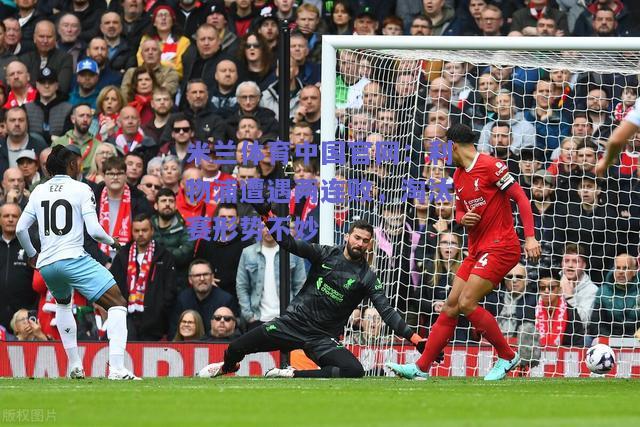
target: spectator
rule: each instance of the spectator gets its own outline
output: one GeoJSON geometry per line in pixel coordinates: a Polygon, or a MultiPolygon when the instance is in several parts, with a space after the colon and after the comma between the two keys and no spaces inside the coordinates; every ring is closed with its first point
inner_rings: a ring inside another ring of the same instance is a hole
{"type": "Polygon", "coordinates": [[[565,13],[557,9],[548,6],[548,0],[530,0],[528,6],[515,11],[512,17],[511,26],[511,32],[518,32],[525,36],[534,36],[538,34],[536,29],[538,20],[543,16],[554,19],[557,24],[557,28],[565,35],[569,34],[567,17],[565,13]]]}
{"type": "Polygon", "coordinates": [[[252,26],[258,34],[262,36],[266,42],[268,47],[274,55],[277,54],[277,47],[279,39],[280,26],[280,22],[277,16],[273,12],[272,8],[266,7],[261,10],[260,15],[257,17],[252,26]]]}
{"type": "Polygon", "coordinates": [[[411,23],[409,31],[410,35],[415,36],[427,36],[432,35],[433,29],[431,19],[424,15],[419,15],[414,17],[411,23]]]}
{"type": "Polygon", "coordinates": [[[142,156],[136,152],[130,152],[125,155],[124,160],[125,158],[126,174],[127,184],[132,187],[137,187],[139,181],[144,173],[143,160],[142,156]]]}
{"type": "Polygon", "coordinates": [[[238,111],[227,119],[227,140],[231,139],[235,136],[239,121],[243,116],[248,115],[254,116],[259,122],[264,134],[268,134],[277,133],[278,128],[278,124],[275,118],[275,114],[270,110],[259,105],[262,94],[261,90],[255,82],[249,81],[244,81],[237,86],[236,91],[236,98],[238,102],[238,111]]]}
{"type": "Polygon", "coordinates": [[[120,112],[117,120],[120,130],[116,132],[115,137],[109,138],[108,142],[113,143],[121,155],[125,155],[132,151],[140,153],[143,156],[145,167],[147,162],[158,154],[159,148],[158,144],[152,139],[144,135],[141,129],[141,125],[140,116],[137,110],[131,106],[125,106],[120,112]]]}
{"type": "Polygon", "coordinates": [[[82,167],[84,173],[88,173],[95,161],[96,152],[100,142],[95,139],[89,132],[92,119],[92,112],[91,107],[87,104],[77,104],[71,111],[70,118],[73,128],[60,137],[54,139],[52,145],[75,145],[80,148],[82,155],[82,167]]]}
{"type": "Polygon", "coordinates": [[[183,113],[193,122],[193,129],[196,140],[203,141],[213,140],[215,141],[223,139],[225,134],[225,121],[212,110],[209,101],[209,95],[207,86],[203,80],[199,79],[195,79],[188,83],[186,89],[186,94],[187,106],[181,108],[181,112],[171,115],[159,142],[166,142],[171,138],[171,134],[173,127],[174,118],[183,113]]]}
{"type": "MultiPolygon", "coordinates": [[[[320,12],[317,7],[308,3],[306,3],[299,6],[295,11],[295,20],[296,28],[307,40],[310,60],[317,63],[321,61],[321,35],[318,29],[320,22],[320,12]]],[[[398,27],[401,32],[401,21],[398,27]]]]}
{"type": "Polygon", "coordinates": [[[156,241],[163,245],[174,256],[176,264],[176,276],[178,283],[178,289],[186,288],[187,280],[187,268],[192,260],[194,253],[194,243],[190,238],[183,219],[177,210],[176,205],[176,196],[173,191],[166,188],[162,188],[156,193],[154,207],[157,213],[152,217],[152,221],[156,241]]]}
{"type": "MultiPolygon", "coordinates": [[[[234,299],[230,294],[219,288],[216,284],[217,278],[213,275],[211,267],[207,261],[200,259],[195,259],[190,264],[188,268],[188,276],[189,286],[181,290],[178,295],[177,300],[173,309],[172,316],[175,320],[183,311],[188,309],[196,311],[203,319],[211,319],[216,310],[222,307],[230,307],[237,312],[237,304],[234,299]]],[[[178,323],[173,321],[171,329],[173,332],[178,323]]],[[[210,330],[205,333],[210,334],[210,330]]]]}
{"type": "Polygon", "coordinates": [[[535,105],[533,109],[525,111],[524,119],[534,124],[536,131],[536,147],[544,151],[550,156],[551,151],[558,147],[562,138],[569,135],[571,127],[571,120],[566,111],[559,109],[553,107],[552,98],[557,85],[546,79],[540,79],[536,84],[536,89],[534,93],[535,101],[535,105]]]}
{"type": "Polygon", "coordinates": [[[128,105],[136,109],[140,118],[140,122],[142,126],[146,125],[155,117],[151,107],[151,101],[153,92],[155,88],[159,87],[153,74],[146,67],[139,67],[133,72],[131,84],[129,87],[129,92],[125,94],[128,105]]]}
{"type": "Polygon", "coordinates": [[[431,20],[432,26],[432,35],[437,36],[442,35],[453,20],[455,16],[455,10],[446,4],[444,0],[423,0],[424,14],[431,20]]]}
{"type": "Polygon", "coordinates": [[[67,129],[69,119],[72,109],[72,105],[65,101],[65,96],[59,96],[59,84],[57,75],[55,71],[47,66],[39,71],[36,80],[37,95],[35,101],[24,105],[26,111],[29,118],[29,133],[39,133],[48,144],[54,138],[63,135],[67,129]]]}
{"type": "MultiPolygon", "coordinates": [[[[292,118],[299,103],[299,94],[303,86],[302,81],[298,78],[299,68],[295,60],[290,60],[289,75],[289,92],[290,90],[289,106],[290,114],[289,118],[292,118]]],[[[275,75],[277,80],[266,88],[263,93],[260,102],[260,106],[269,109],[275,114],[275,120],[279,121],[279,86],[280,84],[278,67],[276,65],[275,75]]]]}
{"type": "Polygon", "coordinates": [[[595,21],[597,17],[607,22],[607,25],[611,25],[611,21],[607,18],[603,18],[598,12],[602,10],[611,10],[614,15],[614,21],[616,35],[625,36],[629,36],[633,35],[637,32],[636,27],[633,21],[632,15],[629,11],[629,7],[621,0],[597,0],[591,2],[586,11],[593,16],[595,27],[595,21]]]}
{"type": "Polygon", "coordinates": [[[557,21],[552,17],[543,13],[538,20],[536,26],[536,35],[538,36],[553,37],[566,35],[560,30],[558,30],[558,26],[557,21]]]}
{"type": "Polygon", "coordinates": [[[379,25],[379,21],[378,21],[374,10],[371,6],[363,5],[358,10],[354,15],[353,34],[356,35],[374,35],[377,33],[379,25]]]}
{"type": "MultiPolygon", "coordinates": [[[[160,147],[160,152],[162,155],[169,154],[176,156],[183,168],[187,165],[187,152],[190,144],[194,143],[194,131],[192,122],[184,113],[177,113],[172,116],[171,140],[167,142],[160,147]]],[[[177,185],[177,181],[173,184],[177,185]]]]}
{"type": "Polygon", "coordinates": [[[198,28],[205,22],[208,10],[208,6],[203,3],[190,0],[178,0],[174,9],[176,13],[176,24],[182,29],[183,33],[186,37],[191,38],[198,28]]]}
{"type": "MultiPolygon", "coordinates": [[[[152,205],[156,203],[157,194],[162,187],[162,183],[159,177],[151,174],[147,174],[142,177],[140,183],[137,188],[144,193],[149,204],[152,205]]],[[[110,145],[109,143],[104,145],[110,145]]]]}
{"type": "Polygon", "coordinates": [[[123,37],[123,25],[121,16],[117,12],[108,11],[103,13],[100,19],[100,32],[104,38],[108,47],[107,60],[107,66],[112,70],[118,73],[120,77],[130,68],[136,66],[136,63],[132,46],[128,40],[123,37]]]}
{"type": "Polygon", "coordinates": [[[490,121],[485,124],[481,131],[478,146],[482,147],[487,145],[490,138],[491,131],[498,121],[502,122],[510,126],[512,142],[510,146],[510,151],[517,155],[524,148],[534,148],[536,143],[535,136],[535,129],[532,123],[524,119],[523,114],[517,111],[513,98],[512,93],[501,89],[495,98],[495,110],[496,114],[495,119],[490,121]]]}
{"type": "MultiPolygon", "coordinates": [[[[15,1],[18,11],[18,12],[15,16],[16,21],[19,21],[20,32],[22,36],[22,48],[20,53],[24,53],[34,49],[34,43],[33,43],[36,24],[45,17],[37,10],[37,0],[24,0],[22,1],[15,1]]],[[[19,52],[13,52],[17,55],[19,52]]]]}
{"type": "Polygon", "coordinates": [[[109,50],[106,40],[98,36],[91,39],[88,44],[86,51],[86,57],[94,60],[98,66],[99,74],[98,88],[101,89],[106,86],[113,85],[120,86],[122,79],[122,73],[118,70],[113,70],[110,65],[108,56],[109,50]]]}
{"type": "Polygon", "coordinates": [[[210,333],[212,341],[230,341],[240,335],[240,332],[237,328],[237,320],[231,309],[227,307],[219,307],[214,313],[211,319],[211,326],[210,333]]]}
{"type": "Polygon", "coordinates": [[[82,30],[80,35],[80,39],[87,42],[97,35],[99,31],[100,22],[100,18],[104,11],[105,7],[105,3],[101,1],[99,2],[93,2],[89,0],[73,0],[65,2],[61,11],[74,13],[79,18],[82,23],[82,30]]]}
{"type": "Polygon", "coordinates": [[[181,161],[175,155],[169,154],[162,158],[161,180],[164,188],[169,189],[175,193],[179,190],[180,178],[181,174],[183,170],[181,161]]]}
{"type": "Polygon", "coordinates": [[[606,337],[617,336],[633,336],[639,327],[640,315],[640,305],[638,301],[640,297],[640,286],[638,280],[638,266],[637,259],[623,252],[615,258],[614,269],[607,274],[604,282],[600,287],[595,298],[592,314],[588,328],[590,338],[600,336],[606,337]]]}
{"type": "Polygon", "coordinates": [[[531,204],[534,220],[534,227],[536,235],[536,239],[541,243],[542,254],[540,263],[548,267],[552,266],[552,254],[557,253],[553,245],[557,245],[559,236],[559,229],[563,224],[562,215],[565,211],[556,199],[556,181],[553,175],[544,169],[540,169],[533,173],[531,188],[531,204]]]}
{"type": "MultiPolygon", "coordinates": [[[[247,323],[249,330],[271,320],[280,314],[280,300],[279,293],[280,287],[279,248],[276,242],[269,232],[268,226],[263,226],[262,231],[262,239],[242,251],[238,266],[236,280],[236,290],[240,307],[241,315],[247,323]]],[[[306,273],[303,259],[291,254],[289,262],[290,266],[291,299],[297,294],[306,280],[306,273]]]]}
{"type": "Polygon", "coordinates": [[[104,181],[104,168],[105,162],[108,158],[117,156],[117,152],[116,148],[113,144],[105,143],[100,144],[99,143],[95,153],[94,160],[89,171],[86,175],[87,181],[98,184],[104,181]]]}
{"type": "Polygon", "coordinates": [[[18,204],[23,210],[28,202],[29,192],[26,188],[25,180],[21,170],[17,167],[13,167],[5,170],[3,175],[2,186],[2,192],[4,196],[2,203],[9,203],[18,204]]]}
{"type": "Polygon", "coordinates": [[[327,34],[344,35],[351,35],[353,31],[353,12],[350,4],[348,0],[338,0],[333,3],[333,8],[330,15],[330,19],[327,19],[328,23],[327,25],[329,30],[327,34]]]}
{"type": "Polygon", "coordinates": [[[178,319],[177,330],[173,339],[174,342],[193,341],[200,341],[205,335],[204,324],[201,316],[196,310],[184,310],[178,319]]]}
{"type": "MultiPolygon", "coordinates": [[[[3,22],[0,20],[0,81],[5,82],[5,68],[11,61],[16,60],[16,57],[6,48],[5,43],[6,28],[3,22]]],[[[4,104],[4,102],[1,102],[0,105],[4,104]]]]}
{"type": "Polygon", "coordinates": [[[123,31],[122,37],[129,41],[131,47],[140,46],[144,33],[151,23],[149,16],[145,11],[145,2],[137,0],[122,0],[122,7],[123,11],[122,15],[123,31]]]}
{"type": "Polygon", "coordinates": [[[58,38],[57,47],[62,51],[72,56],[72,70],[75,70],[78,61],[85,52],[85,44],[79,37],[81,29],[81,23],[78,17],[72,13],[62,13],[57,20],[57,30],[58,38]]]}
{"type": "Polygon", "coordinates": [[[79,62],[76,68],[76,84],[69,97],[69,101],[73,106],[81,103],[88,104],[92,109],[96,108],[97,97],[100,89],[98,85],[100,76],[98,64],[92,59],[86,58],[79,62]]]}
{"type": "Polygon", "coordinates": [[[586,328],[588,323],[591,318],[591,314],[595,298],[599,288],[593,283],[586,271],[587,265],[587,255],[583,248],[575,244],[567,244],[562,257],[562,276],[560,280],[561,289],[566,300],[569,305],[575,308],[586,328]]]}
{"type": "MultiPolygon", "coordinates": [[[[172,97],[176,95],[180,82],[180,78],[175,69],[170,66],[162,64],[161,59],[161,45],[157,40],[151,39],[147,39],[141,43],[140,49],[142,60],[142,65],[152,72],[159,87],[163,87],[170,92],[172,97]]],[[[134,72],[138,67],[135,66],[128,69],[123,76],[121,88],[123,93],[128,93],[132,82],[132,77],[134,72]]]]}
{"type": "Polygon", "coordinates": [[[142,126],[142,130],[145,135],[157,142],[161,140],[161,136],[165,130],[171,112],[174,106],[171,93],[163,87],[158,87],[153,90],[150,105],[153,114],[153,118],[149,122],[142,126]]]}
{"type": "Polygon", "coordinates": [[[181,90],[184,94],[188,82],[201,78],[208,87],[213,86],[214,82],[213,78],[217,64],[221,60],[227,56],[221,50],[221,42],[218,31],[212,26],[208,24],[204,24],[197,29],[195,36],[195,45],[193,44],[187,49],[182,59],[184,66],[184,75],[182,81],[181,90]]]}
{"type": "Polygon", "coordinates": [[[14,334],[18,341],[47,341],[48,339],[42,331],[41,327],[35,315],[33,317],[27,309],[20,309],[13,314],[10,322],[10,326],[14,333],[14,334]]]}
{"type": "MultiPolygon", "coordinates": [[[[226,10],[226,6],[219,0],[214,0],[208,4],[208,11],[206,19],[206,23],[214,27],[218,33],[218,38],[220,41],[221,47],[221,51],[231,56],[236,56],[239,45],[239,37],[231,30],[229,25],[228,14],[226,10]]],[[[277,39],[278,33],[278,29],[276,25],[275,35],[277,39]]]]}
{"type": "MultiPolygon", "coordinates": [[[[100,224],[107,232],[122,244],[128,244],[132,237],[132,219],[143,213],[150,213],[151,209],[143,194],[138,190],[126,184],[125,173],[126,167],[124,161],[121,157],[109,157],[104,164],[104,182],[97,185],[94,191],[97,204],[97,212],[100,224]]],[[[108,256],[116,256],[112,249],[106,245],[100,243],[100,250],[108,256]]],[[[124,281],[118,281],[119,285],[123,286],[124,281]]]]}
{"type": "Polygon", "coordinates": [[[111,85],[101,89],[96,100],[96,110],[88,132],[92,134],[100,141],[107,141],[111,138],[115,138],[116,134],[119,130],[118,123],[118,119],[120,112],[125,105],[125,100],[119,88],[111,85]]]}
{"type": "Polygon", "coordinates": [[[497,314],[496,318],[501,330],[506,337],[517,337],[522,330],[525,323],[534,325],[535,321],[535,315],[536,299],[535,294],[529,293],[527,289],[528,286],[527,271],[523,264],[518,264],[504,277],[503,288],[496,294],[491,294],[497,296],[497,314]]]}
{"type": "Polygon", "coordinates": [[[239,53],[240,75],[242,81],[254,81],[263,91],[273,80],[272,74],[274,67],[273,55],[266,42],[260,34],[251,32],[241,39],[239,53]]]}
{"type": "Polygon", "coordinates": [[[309,57],[308,41],[303,35],[295,31],[291,36],[290,47],[290,55],[293,61],[298,65],[299,71],[299,77],[304,85],[315,85],[319,83],[320,79],[320,66],[318,62],[312,61],[309,57]]]}
{"type": "Polygon", "coordinates": [[[181,30],[176,24],[175,12],[172,7],[165,5],[160,5],[154,9],[152,16],[152,26],[142,38],[140,43],[140,47],[137,53],[137,58],[138,66],[143,65],[142,46],[145,40],[150,39],[156,40],[160,43],[161,51],[161,64],[173,68],[181,79],[183,75],[183,64],[182,59],[183,55],[191,44],[188,38],[183,36],[181,30]]]}
{"type": "Polygon", "coordinates": [[[21,62],[16,60],[9,63],[6,67],[5,74],[9,92],[5,102],[3,108],[8,110],[13,107],[18,107],[35,100],[37,93],[36,89],[32,87],[29,83],[30,78],[29,73],[25,65],[21,62]]]}
{"type": "Polygon", "coordinates": [[[30,150],[34,150],[37,155],[48,146],[38,134],[27,132],[29,127],[27,114],[24,108],[16,107],[12,107],[7,111],[5,116],[7,136],[4,140],[0,140],[0,173],[4,173],[7,168],[17,166],[17,156],[19,152],[26,149],[30,150]]]}
{"type": "Polygon", "coordinates": [[[586,112],[587,118],[593,129],[592,138],[600,145],[605,145],[607,140],[613,131],[613,123],[611,113],[610,97],[606,90],[600,87],[595,87],[589,90],[587,97],[587,107],[586,112]]]}
{"type": "Polygon", "coordinates": [[[2,20],[6,30],[5,34],[5,38],[4,42],[5,48],[9,54],[16,56],[26,52],[33,48],[32,39],[27,42],[26,47],[22,42],[22,32],[20,23],[18,19],[14,17],[9,17],[2,20]],[[30,42],[32,46],[29,46],[30,42]]]}
{"type": "Polygon", "coordinates": [[[17,161],[18,167],[22,172],[25,182],[25,188],[30,191],[39,183],[41,178],[38,169],[38,157],[33,150],[22,150],[17,157],[17,161]]]}
{"type": "Polygon", "coordinates": [[[229,9],[230,11],[228,16],[232,30],[237,36],[241,38],[245,36],[249,30],[253,21],[258,15],[259,10],[253,9],[253,2],[250,0],[236,0],[229,9]]]}
{"type": "Polygon", "coordinates": [[[153,227],[148,213],[135,216],[132,221],[132,228],[133,241],[125,245],[117,254],[110,269],[123,296],[128,302],[128,314],[127,319],[128,339],[133,341],[142,340],[158,341],[166,335],[169,329],[169,319],[176,302],[175,267],[174,257],[161,245],[157,243],[153,237],[153,227]]]}
{"type": "Polygon", "coordinates": [[[499,7],[492,5],[488,5],[481,11],[481,23],[480,27],[482,31],[482,36],[503,36],[502,29],[504,23],[503,14],[499,7]]]}
{"type": "Polygon", "coordinates": [[[0,244],[0,259],[4,260],[0,265],[0,325],[8,328],[12,314],[21,308],[35,308],[37,297],[31,287],[34,270],[27,265],[27,258],[15,234],[17,222],[22,212],[21,207],[14,203],[6,203],[0,207],[0,226],[3,244],[0,244]]]}
{"type": "Polygon", "coordinates": [[[582,347],[584,343],[584,329],[575,309],[567,303],[562,293],[556,271],[542,270],[539,273],[538,284],[539,298],[535,312],[535,324],[536,330],[539,335],[539,344],[543,347],[573,346],[582,347]]]}
{"type": "Polygon", "coordinates": [[[222,59],[217,63],[214,78],[215,81],[212,87],[208,88],[211,95],[211,107],[223,118],[227,118],[239,107],[235,93],[238,82],[238,72],[237,65],[232,59],[222,59]]]}
{"type": "Polygon", "coordinates": [[[220,219],[213,221],[219,221],[228,225],[233,223],[233,227],[228,228],[216,238],[209,240],[199,240],[196,244],[196,257],[201,258],[207,261],[211,264],[215,276],[220,280],[218,284],[222,290],[224,290],[232,295],[236,298],[236,278],[238,266],[243,249],[254,243],[253,239],[243,240],[239,231],[238,226],[239,221],[238,216],[237,205],[225,203],[219,203],[215,212],[215,216],[220,219]]]}
{"type": "MultiPolygon", "coordinates": [[[[452,123],[463,123],[469,125],[471,128],[471,118],[462,112],[462,110],[455,105],[451,103],[451,89],[445,79],[441,77],[437,77],[430,82],[428,90],[428,103],[425,108],[425,112],[428,112],[434,108],[437,110],[441,110],[446,113],[447,121],[444,128],[448,128],[452,123]]],[[[424,123],[424,116],[419,118],[420,123],[424,123]]],[[[423,111],[419,111],[418,115],[424,115],[423,111]]]]}
{"type": "Polygon", "coordinates": [[[593,15],[592,20],[592,27],[593,31],[592,36],[599,37],[613,37],[618,36],[618,22],[614,11],[606,7],[598,9],[593,15]]]}
{"type": "Polygon", "coordinates": [[[469,0],[467,9],[461,5],[456,11],[456,14],[453,20],[442,35],[452,35],[457,36],[461,35],[466,36],[479,36],[483,34],[481,29],[483,24],[482,13],[489,2],[486,0],[469,0]]]}

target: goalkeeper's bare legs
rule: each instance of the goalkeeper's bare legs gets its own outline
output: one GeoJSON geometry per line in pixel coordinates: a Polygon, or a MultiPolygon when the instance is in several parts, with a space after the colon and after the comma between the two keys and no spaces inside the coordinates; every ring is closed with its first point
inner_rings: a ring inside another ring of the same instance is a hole
{"type": "MultiPolygon", "coordinates": [[[[431,329],[424,351],[415,365],[422,373],[427,373],[433,363],[452,337],[460,314],[465,315],[477,331],[482,335],[495,347],[500,358],[506,361],[514,361],[517,357],[506,341],[494,317],[478,303],[495,288],[492,282],[479,276],[471,274],[466,282],[459,277],[455,278],[451,292],[445,303],[437,320],[431,329]]],[[[391,368],[398,373],[395,368],[399,365],[392,365],[391,368]]]]}

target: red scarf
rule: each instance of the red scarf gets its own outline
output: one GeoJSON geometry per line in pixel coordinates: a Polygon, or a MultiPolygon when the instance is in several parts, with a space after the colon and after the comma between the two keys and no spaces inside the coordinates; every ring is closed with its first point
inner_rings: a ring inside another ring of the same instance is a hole
{"type": "Polygon", "coordinates": [[[115,140],[116,146],[120,148],[125,155],[135,150],[139,144],[141,144],[144,137],[144,134],[140,128],[139,128],[136,135],[134,137],[133,141],[130,146],[125,136],[122,132],[122,129],[118,129],[115,140]]]}
{"type": "MultiPolygon", "coordinates": [[[[121,201],[114,228],[113,237],[118,240],[121,244],[127,244],[131,239],[131,193],[129,187],[125,183],[124,192],[121,201]]],[[[108,234],[110,227],[110,218],[108,195],[106,186],[102,191],[100,199],[100,206],[99,223],[108,234]]],[[[110,246],[100,242],[99,246],[101,251],[108,255],[110,254],[110,246]]]]}
{"type": "Polygon", "coordinates": [[[149,95],[150,96],[139,95],[141,94],[137,94],[134,96],[134,100],[129,103],[129,106],[131,106],[135,108],[138,112],[139,113],[141,113],[144,108],[150,106],[151,98],[153,98],[149,95]]]}
{"type": "MultiPolygon", "coordinates": [[[[105,123],[106,123],[107,119],[110,119],[117,123],[117,120],[119,116],[119,113],[112,114],[108,114],[100,113],[98,116],[98,122],[99,128],[100,130],[105,123]]],[[[95,137],[97,140],[102,141],[102,134],[98,131],[95,137]]]]}
{"type": "Polygon", "coordinates": [[[540,344],[542,347],[551,346],[560,346],[562,342],[563,336],[567,326],[568,316],[567,303],[563,296],[560,296],[560,301],[553,311],[552,317],[550,319],[548,308],[540,299],[536,307],[536,316],[535,327],[540,336],[540,344]]]}
{"type": "Polygon", "coordinates": [[[533,4],[533,2],[529,2],[530,11],[531,15],[538,21],[546,12],[547,9],[545,5],[542,9],[536,9],[533,4]]]}
{"type": "Polygon", "coordinates": [[[7,110],[11,108],[21,106],[24,104],[34,102],[38,93],[37,90],[30,85],[28,85],[26,96],[23,101],[18,100],[15,95],[13,91],[10,91],[9,95],[5,104],[4,104],[3,108],[7,110]]]}
{"type": "Polygon", "coordinates": [[[133,243],[130,248],[129,253],[127,271],[127,284],[129,292],[128,301],[128,313],[139,312],[144,312],[144,298],[155,247],[155,241],[151,240],[145,252],[141,263],[139,269],[137,265],[137,243],[133,243]]]}
{"type": "Polygon", "coordinates": [[[173,35],[170,34],[165,41],[161,41],[159,37],[155,38],[160,42],[162,51],[161,54],[161,62],[172,62],[176,58],[177,54],[178,43],[174,39],[173,35]]]}

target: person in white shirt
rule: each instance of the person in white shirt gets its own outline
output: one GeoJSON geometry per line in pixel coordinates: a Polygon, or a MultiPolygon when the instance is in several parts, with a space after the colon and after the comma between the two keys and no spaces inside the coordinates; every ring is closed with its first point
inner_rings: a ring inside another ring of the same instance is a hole
{"type": "Polygon", "coordinates": [[[109,380],[133,380],[138,379],[123,366],[127,335],[127,304],[110,272],[83,250],[85,225],[90,236],[96,240],[119,249],[120,244],[105,232],[98,221],[94,194],[88,185],[72,178],[78,176],[81,165],[80,151],[76,147],[54,146],[46,162],[46,167],[52,178],[34,189],[17,226],[16,234],[29,259],[29,265],[39,269],[49,290],[56,300],[56,322],[69,362],[69,378],[84,379],[84,372],[77,345],[77,327],[72,311],[71,296],[73,290],[78,291],[91,302],[95,302],[108,312],[107,332],[109,339],[109,380]],[[27,230],[37,220],[41,247],[39,255],[32,243],[27,230]]]}
{"type": "Polygon", "coordinates": [[[629,142],[630,140],[640,128],[640,98],[635,103],[633,110],[629,112],[625,118],[610,136],[606,145],[606,153],[598,162],[594,171],[597,176],[603,176],[607,170],[615,161],[619,159],[619,154],[629,142]]]}

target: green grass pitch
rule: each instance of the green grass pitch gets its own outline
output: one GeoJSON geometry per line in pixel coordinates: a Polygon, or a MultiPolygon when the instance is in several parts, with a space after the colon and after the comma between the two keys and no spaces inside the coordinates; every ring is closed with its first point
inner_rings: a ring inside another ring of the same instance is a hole
{"type": "Polygon", "coordinates": [[[434,379],[423,381],[409,381],[392,378],[370,378],[358,380],[329,380],[238,378],[213,379],[177,378],[147,379],[141,382],[111,382],[101,379],[88,379],[83,381],[35,379],[0,379],[0,425],[115,426],[190,426],[203,425],[219,427],[269,426],[353,426],[361,427],[384,426],[489,426],[493,427],[508,426],[588,426],[640,426],[638,395],[640,384],[635,380],[603,379],[510,379],[490,384],[476,378],[434,379]]]}

